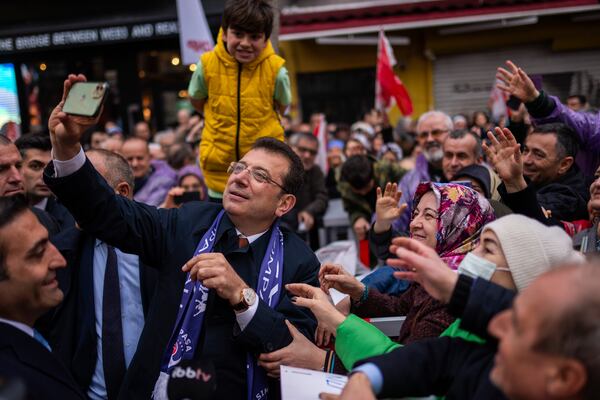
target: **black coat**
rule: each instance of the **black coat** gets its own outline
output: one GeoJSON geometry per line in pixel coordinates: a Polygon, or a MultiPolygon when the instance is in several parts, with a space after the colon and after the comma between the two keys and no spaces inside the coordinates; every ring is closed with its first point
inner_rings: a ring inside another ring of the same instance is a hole
{"type": "Polygon", "coordinates": [[[49,351],[37,341],[27,334],[8,324],[0,322],[0,377],[16,377],[23,380],[27,388],[27,398],[32,400],[43,399],[84,399],[85,397],[65,366],[49,351]]]}
{"type": "MultiPolygon", "coordinates": [[[[128,253],[139,255],[142,262],[159,270],[159,281],[155,297],[149,310],[145,328],[138,345],[139,356],[131,364],[120,397],[148,399],[159,373],[161,360],[174,326],[186,274],[180,268],[191,258],[198,243],[222,207],[214,203],[191,202],[178,209],[164,210],[131,201],[115,194],[87,160],[83,167],[67,177],[55,178],[52,163],[46,168],[44,179],[53,192],[68,209],[86,232],[128,253]]],[[[235,399],[246,398],[245,354],[270,352],[288,345],[292,339],[284,320],[288,319],[307,337],[312,338],[316,325],[315,317],[306,309],[295,306],[285,291],[281,292],[280,303],[272,310],[260,299],[255,316],[241,333],[234,313],[227,301],[221,299],[210,291],[204,323],[204,341],[199,344],[200,354],[214,362],[217,376],[217,397],[235,399]]],[[[230,219],[225,215],[217,232],[214,250],[223,254],[241,278],[251,286],[256,288],[260,264],[266,252],[270,231],[245,249],[238,249],[236,232],[230,219]]],[[[295,234],[284,231],[284,263],[282,283],[303,282],[316,286],[319,263],[314,254],[295,234]]],[[[278,392],[279,383],[271,380],[270,391],[278,392]]]]}
{"type": "Polygon", "coordinates": [[[589,189],[584,176],[577,166],[573,165],[564,175],[554,182],[538,187],[529,181],[527,188],[515,193],[508,193],[503,182],[498,188],[502,201],[514,212],[528,216],[548,225],[560,225],[560,221],[571,221],[583,219],[588,220],[587,203],[589,199],[589,189]],[[551,218],[546,218],[539,207],[551,212],[551,218]]]}
{"type": "Polygon", "coordinates": [[[50,196],[46,204],[45,211],[53,217],[59,226],[61,232],[62,231],[75,226],[75,221],[73,217],[69,212],[54,196],[50,196]]]}
{"type": "Polygon", "coordinates": [[[507,399],[504,395],[490,380],[489,374],[492,368],[498,343],[487,333],[487,325],[494,315],[511,305],[515,293],[479,278],[471,287],[472,279],[461,276],[460,280],[469,282],[463,286],[469,293],[467,302],[458,307],[462,316],[461,327],[479,336],[487,339],[487,343],[483,345],[466,341],[460,338],[441,337],[422,340],[397,349],[387,354],[363,360],[360,364],[372,362],[379,368],[383,376],[383,389],[377,396],[382,398],[411,396],[445,395],[447,400],[507,399]]]}
{"type": "MultiPolygon", "coordinates": [[[[93,258],[96,239],[73,226],[55,236],[52,241],[67,261],[67,268],[58,270],[57,275],[64,297],[62,304],[53,312],[48,325],[46,336],[56,354],[70,370],[82,391],[87,393],[97,362],[97,348],[95,324],[95,316],[93,280],[93,258]]],[[[158,275],[157,271],[141,264],[140,269],[140,286],[143,309],[145,318],[157,284],[158,275]]],[[[132,361],[139,357],[137,352],[132,361]]]]}

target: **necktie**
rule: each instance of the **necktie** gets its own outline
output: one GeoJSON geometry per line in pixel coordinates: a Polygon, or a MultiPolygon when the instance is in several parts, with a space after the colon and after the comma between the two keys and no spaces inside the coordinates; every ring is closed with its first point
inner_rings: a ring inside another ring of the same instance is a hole
{"type": "Polygon", "coordinates": [[[240,249],[247,247],[249,244],[249,242],[247,238],[240,235],[238,238],[238,245],[240,249]]]}
{"type": "Polygon", "coordinates": [[[41,344],[51,352],[52,351],[50,346],[49,344],[41,334],[40,332],[34,329],[33,332],[33,338],[41,344]]]}
{"type": "Polygon", "coordinates": [[[107,246],[107,261],[104,281],[102,315],[102,352],[105,383],[109,400],[116,399],[125,373],[125,362],[123,344],[123,334],[121,316],[121,303],[119,285],[119,278],[116,252],[112,246],[107,246]]]}

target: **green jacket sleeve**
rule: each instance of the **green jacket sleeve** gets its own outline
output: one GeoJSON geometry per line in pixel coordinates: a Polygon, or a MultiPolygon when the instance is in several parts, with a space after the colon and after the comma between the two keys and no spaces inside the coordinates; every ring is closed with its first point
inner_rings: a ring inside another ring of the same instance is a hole
{"type": "Polygon", "coordinates": [[[385,354],[401,346],[393,341],[373,325],[351,313],[336,330],[335,350],[338,357],[342,362],[347,370],[351,370],[357,361],[370,357],[385,354]]]}
{"type": "Polygon", "coordinates": [[[482,344],[485,343],[485,340],[478,336],[466,330],[460,328],[460,324],[461,320],[457,318],[439,337],[449,336],[447,337],[460,338],[466,341],[482,344]]]}

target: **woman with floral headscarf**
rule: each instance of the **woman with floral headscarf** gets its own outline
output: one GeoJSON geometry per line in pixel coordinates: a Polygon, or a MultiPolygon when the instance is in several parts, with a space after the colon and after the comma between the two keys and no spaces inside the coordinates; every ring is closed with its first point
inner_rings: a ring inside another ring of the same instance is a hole
{"type": "MultiPolygon", "coordinates": [[[[364,285],[344,270],[341,266],[325,264],[321,269],[319,276],[322,291],[300,284],[287,285],[287,289],[295,295],[302,298],[294,300],[300,305],[314,307],[330,308],[331,323],[326,330],[333,331],[345,328],[344,323],[354,317],[347,317],[332,307],[327,301],[323,301],[329,288],[333,288],[350,295],[352,307],[350,311],[360,317],[381,317],[407,315],[399,334],[398,341],[405,344],[425,338],[439,336],[454,319],[446,311],[445,306],[428,295],[420,285],[412,283],[406,291],[398,296],[386,295],[364,285]]],[[[435,249],[439,255],[452,269],[456,269],[467,253],[476,247],[480,233],[485,224],[494,220],[494,213],[488,201],[468,187],[456,184],[423,183],[417,188],[410,226],[411,237],[435,249]]],[[[276,375],[280,364],[286,365],[341,372],[334,352],[327,352],[294,335],[294,328],[290,326],[294,340],[290,346],[275,352],[261,355],[259,363],[272,374],[276,375]]],[[[387,185],[385,192],[386,196],[395,191],[396,185],[387,185]]],[[[378,197],[383,197],[379,188],[378,197]]],[[[396,214],[402,211],[398,209],[396,214]]]]}

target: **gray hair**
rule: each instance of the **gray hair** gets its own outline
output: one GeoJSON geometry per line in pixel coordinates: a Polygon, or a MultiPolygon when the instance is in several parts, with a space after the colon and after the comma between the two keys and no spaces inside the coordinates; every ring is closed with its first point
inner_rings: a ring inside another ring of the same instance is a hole
{"type": "Polygon", "coordinates": [[[534,349],[541,352],[558,355],[578,360],[584,365],[587,373],[587,381],[582,393],[584,399],[596,399],[600,389],[600,317],[600,266],[596,260],[596,264],[576,265],[571,265],[556,269],[549,273],[561,273],[572,283],[572,287],[577,289],[572,292],[573,298],[566,301],[563,309],[559,312],[554,312],[545,325],[544,332],[535,345],[534,349]]]}
{"type": "Polygon", "coordinates": [[[289,145],[292,146],[297,146],[300,141],[302,139],[310,141],[314,143],[319,144],[317,137],[309,133],[301,132],[297,132],[299,133],[294,133],[289,139],[289,145]]]}
{"type": "Polygon", "coordinates": [[[432,110],[434,111],[429,111],[425,113],[420,116],[417,122],[417,131],[419,131],[419,127],[424,121],[433,117],[442,117],[444,120],[445,125],[448,130],[449,131],[453,130],[454,126],[454,125],[450,116],[446,113],[442,111],[436,110],[432,110]]]}
{"type": "Polygon", "coordinates": [[[91,149],[86,153],[95,153],[101,157],[105,166],[107,176],[104,177],[110,186],[114,189],[122,182],[126,182],[131,188],[133,191],[134,185],[134,177],[133,172],[128,162],[123,156],[105,149],[91,149]]]}
{"type": "Polygon", "coordinates": [[[476,141],[475,154],[476,158],[480,158],[483,156],[482,141],[481,137],[475,133],[469,130],[457,130],[451,131],[448,137],[450,139],[461,139],[469,135],[473,137],[476,141]]]}

